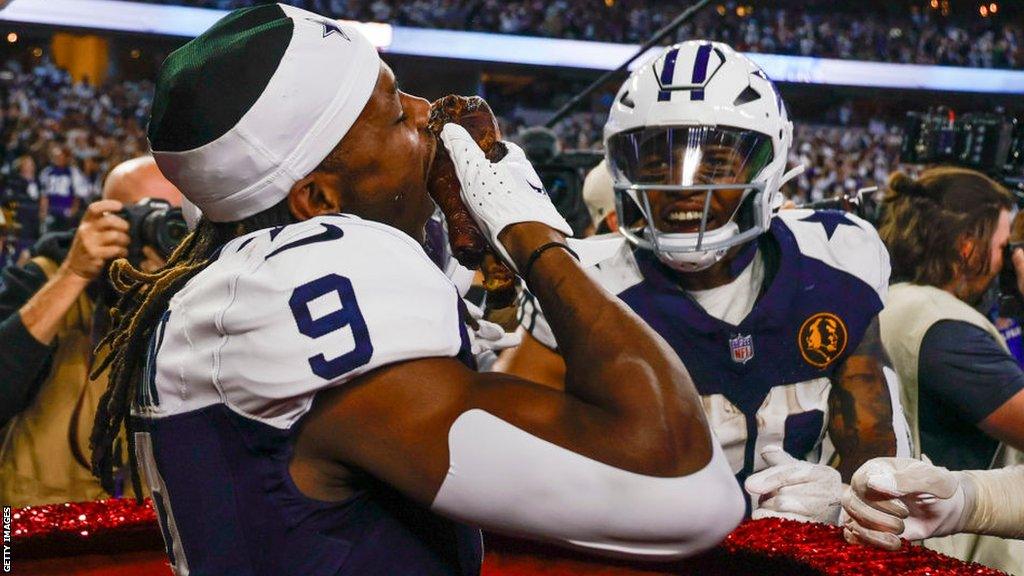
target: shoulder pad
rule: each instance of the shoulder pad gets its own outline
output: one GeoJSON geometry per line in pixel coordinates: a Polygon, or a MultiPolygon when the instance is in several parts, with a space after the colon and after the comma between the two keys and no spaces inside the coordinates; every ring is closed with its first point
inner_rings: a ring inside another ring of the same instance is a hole
{"type": "Polygon", "coordinates": [[[840,211],[828,210],[819,211],[798,209],[796,210],[780,210],[776,217],[793,235],[803,256],[816,259],[856,277],[871,286],[885,302],[891,269],[888,251],[872,225],[856,215],[840,211]]]}
{"type": "Polygon", "coordinates": [[[263,230],[229,242],[218,259],[173,298],[168,323],[158,357],[158,375],[172,381],[211,380],[224,402],[236,411],[279,427],[288,427],[306,412],[316,391],[345,383],[380,366],[419,358],[457,355],[464,343],[457,289],[411,237],[389,226],[352,217],[324,216],[279,229],[263,230]],[[209,363],[198,362],[198,358],[209,358],[209,363]]]}

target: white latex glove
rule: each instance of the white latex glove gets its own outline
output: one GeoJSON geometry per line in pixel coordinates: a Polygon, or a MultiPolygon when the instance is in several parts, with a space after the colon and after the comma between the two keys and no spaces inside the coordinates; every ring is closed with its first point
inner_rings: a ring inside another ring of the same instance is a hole
{"type": "Polygon", "coordinates": [[[789,455],[779,445],[769,445],[762,450],[761,455],[770,467],[748,477],[745,482],[745,488],[750,494],[755,507],[751,516],[755,519],[773,517],[833,524],[838,523],[843,486],[839,472],[828,466],[799,460],[789,455]]]}
{"type": "Polygon", "coordinates": [[[475,356],[488,352],[496,353],[505,349],[517,346],[521,343],[521,335],[517,332],[507,333],[500,325],[483,319],[485,313],[480,308],[468,300],[463,301],[470,315],[476,322],[478,327],[471,334],[471,352],[475,356]]]}
{"type": "Polygon", "coordinates": [[[497,163],[490,162],[466,130],[459,125],[448,123],[442,129],[441,138],[452,160],[461,185],[463,201],[475,221],[506,263],[515,269],[515,265],[498,239],[498,235],[509,225],[524,222],[541,222],[571,237],[572,231],[565,219],[558,213],[544,189],[542,182],[521,148],[513,143],[503,141],[509,152],[497,163]]]}
{"type": "Polygon", "coordinates": [[[909,540],[917,540],[960,532],[965,506],[965,493],[962,481],[964,476],[916,459],[887,457],[873,459],[862,465],[854,475],[843,500],[844,511],[851,517],[844,526],[844,536],[850,543],[865,543],[892,550],[902,547],[899,535],[909,540]]]}

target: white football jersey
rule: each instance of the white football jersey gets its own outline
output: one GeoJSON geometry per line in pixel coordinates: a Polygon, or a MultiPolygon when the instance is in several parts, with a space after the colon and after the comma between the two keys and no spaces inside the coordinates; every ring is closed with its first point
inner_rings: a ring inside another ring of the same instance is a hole
{"type": "MultiPolygon", "coordinates": [[[[620,249],[585,271],[592,279],[626,303],[673,347],[692,376],[710,424],[739,480],[766,467],[759,453],[767,445],[778,444],[795,457],[814,462],[825,462],[833,452],[827,434],[831,380],[837,367],[856,350],[869,324],[883,307],[890,270],[888,253],[871,224],[853,215],[829,211],[787,210],[776,215],[766,236],[774,240],[773,258],[778,260],[767,286],[749,280],[730,289],[755,291],[742,299],[756,301],[748,313],[736,323],[711,315],[698,304],[697,299],[680,288],[673,276],[649,251],[635,250],[623,241],[620,249]]],[[[557,344],[536,300],[526,291],[521,300],[519,325],[546,346],[555,350],[557,344]]],[[[899,453],[909,455],[909,439],[896,388],[890,390],[899,453]]],[[[737,261],[765,258],[754,242],[737,261]]],[[[755,260],[746,270],[762,265],[755,260]]]]}
{"type": "Polygon", "coordinates": [[[194,411],[220,402],[244,417],[285,430],[307,412],[317,391],[337,386],[383,365],[426,357],[454,357],[469,343],[460,315],[460,298],[454,285],[411,237],[389,226],[348,215],[326,215],[288,226],[258,231],[226,243],[216,260],[189,282],[172,299],[151,347],[151,367],[147,372],[147,386],[140,386],[141,415],[157,418],[194,411]]]}

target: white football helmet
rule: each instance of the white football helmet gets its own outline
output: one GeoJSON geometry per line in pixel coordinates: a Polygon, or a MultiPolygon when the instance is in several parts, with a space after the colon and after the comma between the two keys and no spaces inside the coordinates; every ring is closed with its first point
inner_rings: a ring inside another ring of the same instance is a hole
{"type": "Polygon", "coordinates": [[[792,124],[777,88],[757,65],[724,43],[704,41],[689,41],[666,48],[659,56],[637,67],[617,93],[604,133],[607,161],[614,179],[620,232],[634,245],[654,251],[663,263],[682,272],[703,270],[721,259],[731,247],[747,242],[767,231],[774,212],[782,202],[781,185],[802,171],[802,166],[784,174],[788,151],[792,141],[792,124]],[[726,219],[720,213],[736,204],[735,211],[726,219]]]}

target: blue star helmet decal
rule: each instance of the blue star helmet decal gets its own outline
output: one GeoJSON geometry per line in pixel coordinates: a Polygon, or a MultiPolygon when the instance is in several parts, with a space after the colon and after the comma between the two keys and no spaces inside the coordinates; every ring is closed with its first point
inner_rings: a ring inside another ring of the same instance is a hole
{"type": "Polygon", "coordinates": [[[857,227],[857,225],[846,217],[846,213],[838,210],[819,210],[800,220],[804,222],[816,222],[822,224],[828,240],[830,241],[836,229],[840,226],[852,226],[857,227]]]}
{"type": "Polygon", "coordinates": [[[324,28],[323,33],[323,39],[333,34],[336,33],[348,41],[352,41],[351,40],[340,26],[336,22],[329,20],[323,20],[311,18],[306,18],[307,20],[321,24],[324,28]]]}

